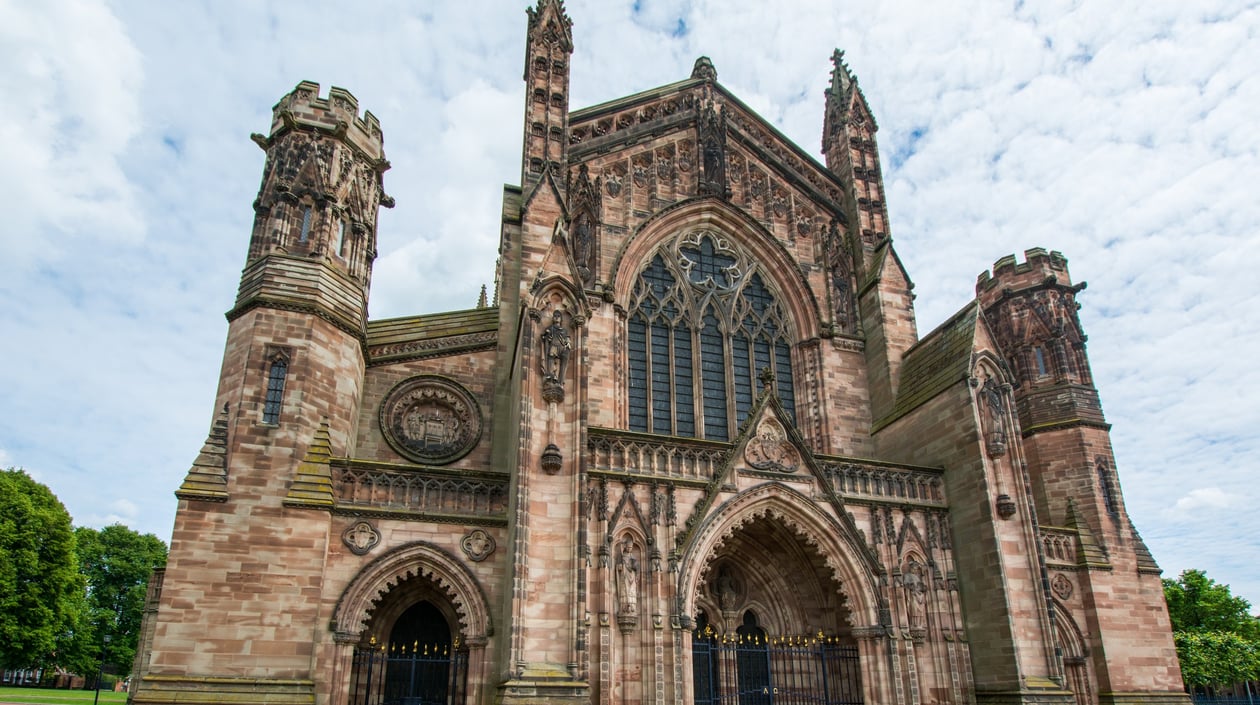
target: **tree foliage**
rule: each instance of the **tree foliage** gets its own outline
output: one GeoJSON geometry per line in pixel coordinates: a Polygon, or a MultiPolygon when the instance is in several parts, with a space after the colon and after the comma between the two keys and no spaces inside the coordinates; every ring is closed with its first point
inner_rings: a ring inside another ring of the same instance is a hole
{"type": "Polygon", "coordinates": [[[165,543],[151,534],[141,534],[122,525],[116,524],[99,530],[83,526],[75,529],[80,570],[87,580],[86,606],[78,625],[78,652],[83,657],[89,652],[96,657],[106,635],[112,638],[104,653],[104,663],[116,665],[121,676],[129,675],[139,638],[148,581],[153,568],[165,565],[167,550],[165,543]]]}
{"type": "Polygon", "coordinates": [[[1164,579],[1164,591],[1174,631],[1209,631],[1233,633],[1252,640],[1260,639],[1260,621],[1250,614],[1251,605],[1245,598],[1233,596],[1228,585],[1220,584],[1205,575],[1204,571],[1191,569],[1182,572],[1177,580],[1164,579]]]}
{"type": "Polygon", "coordinates": [[[1260,678],[1260,645],[1233,632],[1221,631],[1178,631],[1174,635],[1184,681],[1191,687],[1233,684],[1260,678]]]}
{"type": "Polygon", "coordinates": [[[71,517],[63,505],[47,487],[35,481],[23,470],[11,468],[0,472],[0,666],[18,668],[49,663],[59,637],[75,623],[84,583],[76,562],[74,533],[71,528],[71,517]]]}
{"type": "Polygon", "coordinates": [[[1260,620],[1250,614],[1251,605],[1245,598],[1233,596],[1228,585],[1217,583],[1200,570],[1186,570],[1176,580],[1164,579],[1164,589],[1184,682],[1191,687],[1227,685],[1260,678],[1260,620]]]}

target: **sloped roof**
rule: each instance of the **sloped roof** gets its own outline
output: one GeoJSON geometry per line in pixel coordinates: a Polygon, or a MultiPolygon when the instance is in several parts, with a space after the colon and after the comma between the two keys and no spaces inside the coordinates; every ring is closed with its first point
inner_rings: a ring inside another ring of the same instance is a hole
{"type": "Polygon", "coordinates": [[[371,363],[452,353],[490,347],[497,343],[499,312],[497,307],[484,308],[371,321],[367,325],[367,342],[371,363]]]}
{"type": "Polygon", "coordinates": [[[874,424],[873,430],[879,430],[912,411],[936,396],[952,385],[969,377],[979,309],[977,303],[973,300],[917,343],[905,353],[900,370],[900,380],[896,401],[892,411],[874,424]]]}

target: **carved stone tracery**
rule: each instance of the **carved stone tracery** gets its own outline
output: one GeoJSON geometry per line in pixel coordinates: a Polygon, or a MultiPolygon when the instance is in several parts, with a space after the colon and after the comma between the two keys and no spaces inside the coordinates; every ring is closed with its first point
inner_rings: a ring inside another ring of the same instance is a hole
{"type": "Polygon", "coordinates": [[[463,386],[447,378],[430,375],[422,375],[403,381],[390,390],[382,403],[380,413],[380,427],[387,442],[402,455],[416,462],[439,464],[450,463],[466,455],[480,440],[482,429],[482,419],[480,409],[475,399],[463,386]]]}

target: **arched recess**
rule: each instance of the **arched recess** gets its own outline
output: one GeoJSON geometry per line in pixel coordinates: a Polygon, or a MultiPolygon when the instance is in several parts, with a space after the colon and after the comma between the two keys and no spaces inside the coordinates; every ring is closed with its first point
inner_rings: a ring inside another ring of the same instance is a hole
{"type": "Polygon", "coordinates": [[[767,483],[750,489],[728,500],[702,522],[681,557],[678,581],[679,610],[682,614],[694,615],[698,590],[706,580],[714,558],[720,555],[720,547],[746,525],[761,519],[779,523],[819,557],[843,592],[852,627],[879,625],[880,603],[878,596],[877,575],[880,570],[867,550],[861,537],[853,535],[853,530],[820,510],[812,499],[779,483],[767,483]]]}
{"type": "Polygon", "coordinates": [[[1095,705],[1097,701],[1097,691],[1087,639],[1063,603],[1058,598],[1052,598],[1054,606],[1056,645],[1063,663],[1066,688],[1072,691],[1077,705],[1095,705]]]}
{"type": "Polygon", "coordinates": [[[423,541],[401,545],[378,558],[363,568],[342,593],[333,612],[332,621],[338,634],[358,635],[372,618],[377,607],[391,590],[408,581],[418,579],[426,581],[438,589],[449,605],[465,639],[482,641],[493,634],[493,624],[485,593],[474,576],[460,561],[440,547],[423,541]]]}
{"type": "Polygon", "coordinates": [[[638,227],[633,235],[627,239],[617,254],[612,265],[610,286],[614,301],[623,307],[628,305],[637,276],[655,248],[668,238],[693,230],[708,228],[726,234],[759,263],[761,269],[783,296],[783,301],[794,321],[799,342],[819,337],[821,310],[812,290],[801,273],[800,264],[774,235],[742,211],[710,196],[682,201],[658,212],[638,227]]]}

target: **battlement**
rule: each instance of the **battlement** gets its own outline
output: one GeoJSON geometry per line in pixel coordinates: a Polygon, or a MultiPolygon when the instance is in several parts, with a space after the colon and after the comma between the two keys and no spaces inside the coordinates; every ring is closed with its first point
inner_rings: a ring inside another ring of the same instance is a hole
{"type": "Polygon", "coordinates": [[[320,84],[303,80],[274,106],[271,133],[272,138],[292,128],[301,126],[342,135],[346,141],[360,149],[372,159],[384,159],[383,135],[379,121],[371,112],[364,112],[360,118],[358,100],[348,91],[337,86],[330,87],[327,98],[320,97],[320,84]]]}
{"type": "Polygon", "coordinates": [[[1025,262],[1019,262],[1014,254],[997,259],[991,271],[986,270],[980,273],[977,279],[976,290],[978,296],[999,286],[1010,289],[1021,289],[1036,285],[1042,284],[1051,279],[1062,285],[1070,285],[1071,281],[1067,266],[1067,260],[1061,252],[1051,251],[1038,247],[1025,250],[1025,262]]]}

